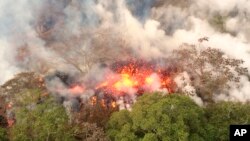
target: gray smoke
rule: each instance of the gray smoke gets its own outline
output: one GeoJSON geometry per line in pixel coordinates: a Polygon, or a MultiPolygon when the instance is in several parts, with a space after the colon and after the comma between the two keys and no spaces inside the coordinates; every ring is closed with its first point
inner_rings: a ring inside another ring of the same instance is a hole
{"type": "MultiPolygon", "coordinates": [[[[248,23],[250,22],[250,1],[246,0],[229,0],[225,1],[211,0],[118,0],[51,0],[39,0],[35,1],[25,0],[20,1],[12,0],[1,0],[0,5],[0,72],[1,74],[0,83],[3,83],[17,73],[23,71],[35,71],[43,74],[56,69],[79,72],[88,76],[93,75],[90,71],[94,70],[96,75],[99,72],[93,68],[102,63],[108,64],[118,60],[125,60],[131,57],[138,57],[147,60],[158,58],[164,58],[168,56],[172,50],[178,48],[183,42],[186,43],[196,44],[198,38],[206,36],[210,38],[209,42],[203,43],[200,47],[205,47],[210,46],[214,48],[218,48],[225,52],[228,56],[239,59],[243,59],[245,62],[244,66],[250,69],[250,27],[248,23]]],[[[231,94],[227,96],[223,94],[219,95],[219,99],[237,100],[246,101],[250,99],[248,95],[249,85],[249,81],[243,77],[241,81],[241,88],[231,88],[231,94]]]]}

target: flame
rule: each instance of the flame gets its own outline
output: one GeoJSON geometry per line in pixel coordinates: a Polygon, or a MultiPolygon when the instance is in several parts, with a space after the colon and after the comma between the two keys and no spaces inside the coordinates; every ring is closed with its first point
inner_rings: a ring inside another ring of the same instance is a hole
{"type": "Polygon", "coordinates": [[[108,82],[106,81],[96,86],[95,89],[100,89],[98,88],[106,87],[108,84],[108,82]]]}
{"type": "Polygon", "coordinates": [[[91,96],[90,104],[93,106],[97,104],[97,98],[98,97],[94,96],[92,98],[91,96]]]}
{"type": "Polygon", "coordinates": [[[120,79],[116,82],[115,82],[114,86],[116,90],[121,91],[124,89],[126,89],[134,87],[138,85],[138,82],[137,81],[132,79],[130,75],[125,73],[126,74],[121,74],[121,75],[120,79]]]}
{"type": "Polygon", "coordinates": [[[105,108],[106,107],[105,100],[103,98],[101,101],[102,108],[103,106],[105,108]]]}
{"type": "Polygon", "coordinates": [[[71,87],[69,90],[71,94],[80,94],[84,92],[85,91],[84,87],[79,85],[74,85],[76,86],[71,87]]]}
{"type": "Polygon", "coordinates": [[[148,84],[152,84],[154,81],[151,77],[147,77],[145,80],[146,83],[148,84]]]}
{"type": "MultiPolygon", "coordinates": [[[[14,125],[15,121],[15,119],[8,117],[7,118],[8,127],[12,127],[14,125]]],[[[14,103],[10,102],[6,105],[6,109],[8,110],[11,110],[13,106],[13,104],[14,103]]]]}
{"type": "Polygon", "coordinates": [[[113,108],[117,108],[115,107],[117,106],[115,101],[112,101],[111,103],[111,107],[113,108]]]}
{"type": "Polygon", "coordinates": [[[7,119],[8,127],[12,127],[14,125],[15,121],[14,119],[7,119]]]}
{"type": "MultiPolygon", "coordinates": [[[[95,88],[95,96],[92,96],[89,100],[89,104],[93,106],[99,104],[105,108],[109,107],[110,108],[115,108],[119,105],[124,104],[126,109],[129,109],[131,104],[135,101],[136,96],[143,94],[145,92],[161,91],[168,92],[173,92],[175,87],[173,79],[170,77],[169,72],[165,69],[158,66],[152,65],[148,63],[126,62],[122,64],[116,64],[113,66],[109,66],[112,71],[109,71],[104,75],[102,80],[96,83],[91,83],[85,87],[85,85],[77,83],[71,86],[66,88],[69,93],[78,95],[80,94],[84,94],[85,90],[95,88]],[[120,98],[122,98],[123,102],[116,101],[120,98]],[[97,96],[101,93],[101,97],[97,96]]],[[[66,90],[63,88],[59,88],[58,92],[66,90]]]]}
{"type": "Polygon", "coordinates": [[[99,85],[97,85],[96,89],[100,89],[106,93],[113,95],[116,95],[131,94],[131,93],[136,94],[137,92],[142,90],[142,92],[147,91],[155,91],[161,89],[167,89],[167,90],[171,89],[173,81],[166,73],[164,75],[164,69],[158,68],[151,66],[146,63],[142,64],[139,65],[133,62],[132,63],[120,66],[117,67],[115,71],[117,73],[113,74],[107,74],[103,82],[99,83],[99,85]]]}

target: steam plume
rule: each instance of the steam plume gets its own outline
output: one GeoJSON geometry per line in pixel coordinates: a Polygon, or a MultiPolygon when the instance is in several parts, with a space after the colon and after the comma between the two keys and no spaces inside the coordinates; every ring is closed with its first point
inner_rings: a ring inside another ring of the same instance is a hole
{"type": "MultiPolygon", "coordinates": [[[[148,61],[159,58],[164,58],[170,55],[171,51],[183,43],[196,43],[197,39],[204,36],[208,36],[210,41],[201,45],[201,47],[209,46],[220,49],[231,57],[245,60],[245,67],[250,68],[250,35],[249,25],[250,19],[250,1],[246,0],[229,0],[225,1],[211,0],[144,0],[146,1],[136,0],[87,0],[83,1],[77,0],[44,0],[34,1],[22,0],[22,1],[10,0],[0,2],[0,66],[1,74],[0,83],[4,83],[8,79],[18,72],[23,71],[35,71],[44,74],[52,70],[58,69],[74,73],[82,73],[86,77],[91,75],[94,71],[96,75],[102,70],[95,66],[102,64],[110,64],[116,61],[125,60],[131,57],[144,59],[148,61]]],[[[232,88],[229,95],[220,94],[219,99],[247,101],[250,97],[248,95],[249,80],[246,78],[242,78],[240,88],[232,88]]]]}

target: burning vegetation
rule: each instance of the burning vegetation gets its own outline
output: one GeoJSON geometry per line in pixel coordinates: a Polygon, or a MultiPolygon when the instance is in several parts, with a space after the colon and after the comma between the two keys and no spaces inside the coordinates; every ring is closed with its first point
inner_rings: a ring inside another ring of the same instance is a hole
{"type": "Polygon", "coordinates": [[[90,101],[91,106],[97,103],[101,103],[105,107],[115,108],[118,107],[121,109],[130,109],[131,105],[136,101],[136,98],[146,92],[150,92],[159,91],[166,93],[173,93],[176,89],[176,85],[173,79],[173,69],[161,67],[156,64],[143,61],[131,60],[133,61],[122,61],[116,62],[108,66],[109,65],[104,66],[103,70],[104,70],[103,76],[99,80],[92,83],[87,83],[93,81],[94,77],[93,78],[81,79],[81,77],[71,76],[69,74],[61,72],[56,72],[46,77],[47,87],[53,92],[59,96],[63,97],[67,99],[76,98],[81,100],[79,101],[90,101]]]}
{"type": "Polygon", "coordinates": [[[111,66],[111,70],[113,70],[114,74],[108,74],[104,77],[104,81],[97,85],[96,89],[104,89],[105,93],[110,93],[114,95],[123,95],[123,93],[128,94],[143,94],[144,92],[161,91],[159,90],[165,91],[170,93],[174,91],[174,82],[170,76],[171,72],[165,68],[160,68],[162,67],[155,65],[157,64],[150,63],[143,61],[125,61],[121,62],[117,62],[115,63],[111,66]]]}
{"type": "Polygon", "coordinates": [[[42,94],[41,97],[45,97],[48,96],[49,93],[45,86],[44,80],[42,76],[35,73],[29,72],[25,73],[21,73],[17,75],[12,79],[8,81],[3,85],[2,85],[0,89],[1,95],[1,113],[0,111],[1,119],[2,117],[4,122],[5,120],[7,124],[4,126],[11,127],[14,125],[15,121],[15,114],[14,109],[19,106],[20,106],[16,101],[16,97],[18,96],[24,91],[28,89],[40,89],[42,94]]]}

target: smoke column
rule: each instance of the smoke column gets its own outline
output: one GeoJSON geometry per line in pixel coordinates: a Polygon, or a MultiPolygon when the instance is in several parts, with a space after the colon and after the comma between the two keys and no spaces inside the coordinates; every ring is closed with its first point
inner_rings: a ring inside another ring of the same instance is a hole
{"type": "MultiPolygon", "coordinates": [[[[229,0],[225,1],[211,0],[143,0],[87,0],[83,1],[77,0],[39,0],[35,1],[25,0],[20,1],[12,0],[1,0],[0,5],[0,68],[1,73],[0,82],[2,84],[16,73],[24,71],[34,71],[43,74],[55,69],[62,70],[72,73],[79,73],[86,74],[85,77],[91,76],[94,71],[96,74],[104,72],[96,66],[103,63],[109,64],[115,61],[125,60],[131,57],[136,57],[147,60],[162,58],[169,56],[172,50],[177,48],[183,43],[187,43],[196,44],[198,38],[206,36],[209,37],[209,41],[200,46],[205,47],[209,46],[220,49],[231,57],[245,60],[244,66],[250,69],[250,25],[248,24],[250,21],[250,1],[246,0],[229,0]]],[[[240,88],[233,87],[230,91],[230,96],[222,94],[217,99],[246,101],[250,99],[248,93],[250,81],[246,78],[242,76],[240,88]]],[[[98,74],[95,79],[101,79],[98,74]]],[[[177,81],[180,87],[182,82],[177,81]]]]}

